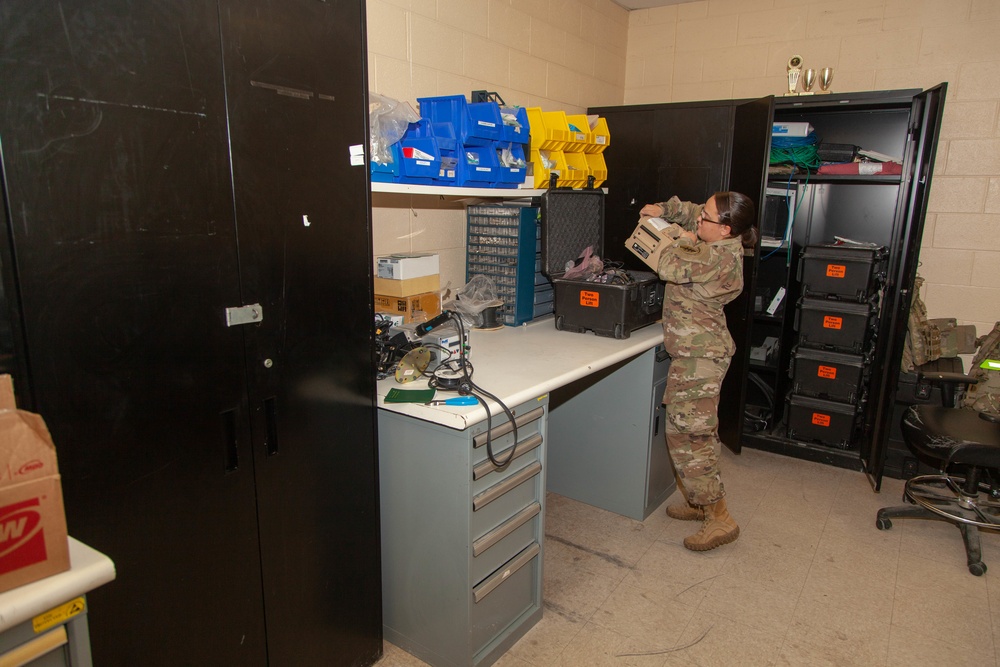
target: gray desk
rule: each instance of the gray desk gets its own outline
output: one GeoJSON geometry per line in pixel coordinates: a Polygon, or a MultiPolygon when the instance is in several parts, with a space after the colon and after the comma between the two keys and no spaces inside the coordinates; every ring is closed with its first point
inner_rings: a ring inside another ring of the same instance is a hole
{"type": "Polygon", "coordinates": [[[653,361],[662,336],[659,325],[644,327],[623,340],[556,331],[550,316],[521,327],[470,333],[474,381],[510,406],[517,424],[517,457],[500,471],[486,457],[486,435],[489,431],[496,460],[503,461],[514,442],[508,419],[496,403],[489,402],[492,423],[488,424],[485,408],[384,404],[384,394],[397,385],[392,379],[379,383],[379,443],[383,570],[383,622],[386,639],[436,667],[489,666],[541,618],[545,496],[548,480],[598,475],[605,466],[609,433],[614,432],[618,469],[604,471],[616,492],[602,498],[567,484],[551,490],[631,516],[642,516],[673,481],[671,470],[662,466],[665,444],[650,437],[662,420],[657,414],[666,364],[653,361]],[[566,423],[583,414],[604,415],[608,428],[574,433],[566,423]],[[563,453],[578,449],[586,455],[573,457],[574,467],[562,475],[563,453]],[[558,408],[550,414],[550,401],[558,401],[558,408]],[[623,417],[629,423],[616,429],[623,417]]]}

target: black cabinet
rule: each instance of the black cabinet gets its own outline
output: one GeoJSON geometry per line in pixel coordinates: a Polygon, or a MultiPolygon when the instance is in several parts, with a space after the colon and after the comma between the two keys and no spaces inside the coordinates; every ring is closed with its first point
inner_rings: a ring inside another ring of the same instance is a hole
{"type": "Polygon", "coordinates": [[[720,412],[720,437],[735,452],[743,445],[866,471],[877,490],[882,477],[901,355],[946,87],[942,85],[926,91],[913,90],[603,108],[590,110],[606,117],[614,142],[605,155],[609,170],[606,243],[610,257],[636,263],[622,248],[620,258],[612,255],[633,228],[642,205],[676,195],[692,201],[703,201],[716,190],[734,189],[753,197],[759,208],[762,243],[744,264],[747,275],[743,296],[726,308],[728,323],[738,349],[724,384],[720,412]],[[874,320],[878,333],[873,339],[865,390],[867,398],[858,417],[859,430],[850,447],[833,447],[788,437],[788,403],[792,385],[789,373],[797,335],[795,320],[801,293],[798,277],[800,255],[807,246],[834,242],[838,236],[886,248],[885,278],[874,320]],[[823,143],[855,145],[902,159],[902,175],[823,176],[802,171],[789,175],[768,174],[771,121],[810,123],[823,143]],[[784,232],[791,216],[791,227],[786,239],[784,232]]]}
{"type": "Polygon", "coordinates": [[[0,362],[14,375],[19,404],[45,417],[57,446],[70,533],[114,559],[118,579],[90,594],[90,624],[95,663],[106,665],[252,665],[371,664],[381,655],[381,608],[371,295],[371,251],[367,169],[351,164],[351,147],[367,143],[364,2],[152,1],[97,0],[90,2],[5,2],[0,8],[0,70],[5,90],[0,116],[4,205],[2,252],[4,305],[0,362]]]}

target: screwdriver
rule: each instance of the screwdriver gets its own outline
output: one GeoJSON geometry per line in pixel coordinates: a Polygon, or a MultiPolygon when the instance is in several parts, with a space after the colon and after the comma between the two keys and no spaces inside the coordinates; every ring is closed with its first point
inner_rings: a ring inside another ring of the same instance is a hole
{"type": "Polygon", "coordinates": [[[477,398],[473,396],[461,396],[440,400],[433,400],[426,403],[429,405],[466,406],[478,404],[477,398]]]}

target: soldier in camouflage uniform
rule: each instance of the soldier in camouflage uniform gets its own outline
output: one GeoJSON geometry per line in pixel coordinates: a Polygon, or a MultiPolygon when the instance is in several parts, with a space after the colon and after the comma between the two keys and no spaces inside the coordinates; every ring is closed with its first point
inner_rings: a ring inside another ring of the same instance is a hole
{"type": "Polygon", "coordinates": [[[712,196],[704,206],[679,201],[676,197],[665,203],[644,205],[641,215],[660,217],[674,224],[666,228],[673,241],[660,255],[657,274],[665,283],[663,322],[665,348],[672,358],[664,396],[667,414],[666,439],[687,503],[668,507],[667,513],[676,519],[703,521],[701,530],[684,540],[685,547],[699,551],[709,550],[736,540],[740,528],[728,513],[719,467],[718,406],[721,385],[736,347],[727,329],[723,307],[737,296],[743,288],[743,245],[753,246],[756,240],[754,204],[741,193],[721,192],[712,196]]]}

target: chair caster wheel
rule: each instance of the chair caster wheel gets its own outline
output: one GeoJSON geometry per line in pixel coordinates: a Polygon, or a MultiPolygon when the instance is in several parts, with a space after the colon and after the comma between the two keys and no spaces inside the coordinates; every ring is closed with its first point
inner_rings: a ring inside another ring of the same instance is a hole
{"type": "Polygon", "coordinates": [[[892,525],[891,519],[885,518],[880,517],[876,519],[876,527],[880,530],[886,530],[891,529],[892,525]]]}
{"type": "Polygon", "coordinates": [[[981,562],[969,564],[968,568],[971,574],[978,576],[982,576],[987,570],[987,566],[981,562]]]}

